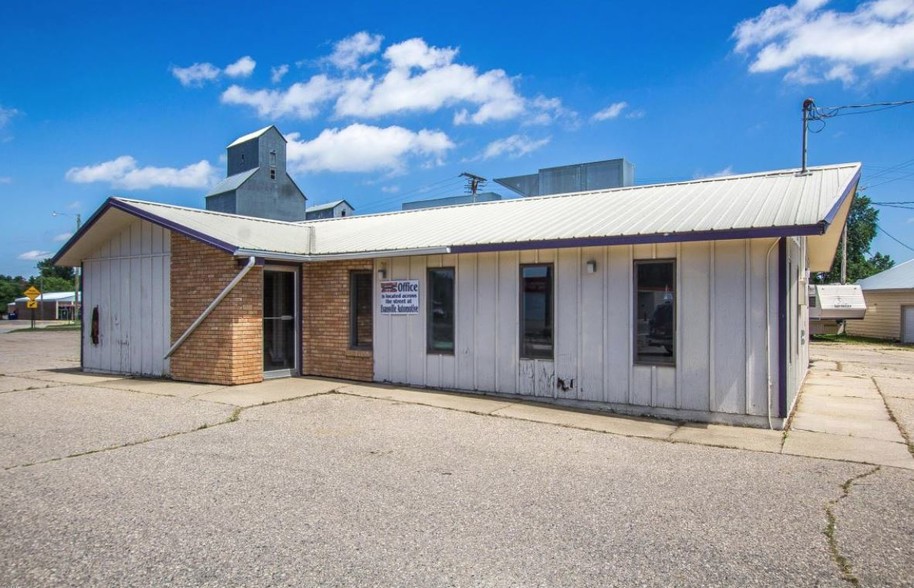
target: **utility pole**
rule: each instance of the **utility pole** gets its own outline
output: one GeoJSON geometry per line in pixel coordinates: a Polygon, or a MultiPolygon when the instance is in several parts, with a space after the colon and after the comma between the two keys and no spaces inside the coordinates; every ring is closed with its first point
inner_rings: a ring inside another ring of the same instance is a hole
{"type": "Polygon", "coordinates": [[[474,204],[476,203],[476,199],[478,188],[484,186],[487,181],[486,178],[466,172],[462,172],[459,176],[467,178],[467,182],[466,191],[472,194],[474,204]]]}
{"type": "Polygon", "coordinates": [[[802,153],[802,165],[801,174],[805,175],[807,172],[807,155],[808,133],[809,114],[814,106],[814,102],[812,98],[807,98],[803,103],[802,107],[803,111],[802,153]]]}
{"type": "MultiPolygon", "coordinates": [[[[72,318],[74,322],[78,321],[80,300],[80,268],[74,268],[74,298],[72,310],[73,312],[72,318]]],[[[56,217],[57,216],[75,216],[76,228],[77,234],[81,227],[81,217],[80,213],[75,213],[75,215],[71,215],[67,213],[52,211],[52,216],[56,217]]]]}

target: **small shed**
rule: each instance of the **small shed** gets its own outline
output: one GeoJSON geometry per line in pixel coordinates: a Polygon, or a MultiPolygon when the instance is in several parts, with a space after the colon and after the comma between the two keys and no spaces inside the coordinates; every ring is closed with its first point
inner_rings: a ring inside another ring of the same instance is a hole
{"type": "Polygon", "coordinates": [[[914,258],[858,282],[866,301],[867,309],[866,317],[862,320],[849,322],[847,326],[847,332],[852,335],[899,341],[905,343],[914,343],[914,258]]]}
{"type": "Polygon", "coordinates": [[[330,218],[340,218],[350,216],[356,211],[353,206],[345,200],[342,199],[327,203],[308,207],[305,214],[305,220],[316,220],[330,218]]]}

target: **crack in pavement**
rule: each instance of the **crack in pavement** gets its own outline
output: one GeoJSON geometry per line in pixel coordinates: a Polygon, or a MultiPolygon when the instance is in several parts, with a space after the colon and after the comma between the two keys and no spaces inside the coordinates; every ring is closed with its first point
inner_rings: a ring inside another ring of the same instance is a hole
{"type": "Polygon", "coordinates": [[[842,493],[839,497],[828,502],[825,507],[826,519],[826,527],[823,531],[827,539],[828,549],[839,570],[844,581],[855,586],[859,586],[859,579],[854,575],[852,565],[849,559],[840,552],[836,533],[837,525],[837,520],[834,510],[838,503],[849,496],[852,486],[864,478],[881,471],[881,466],[875,466],[874,468],[847,480],[841,485],[842,493]]]}
{"type": "Polygon", "coordinates": [[[164,435],[127,442],[122,444],[93,449],[63,456],[35,462],[4,467],[4,472],[62,461],[68,459],[80,457],[132,447],[149,443],[155,441],[184,435],[219,426],[236,422],[242,410],[240,407],[234,410],[230,416],[223,420],[212,424],[205,423],[191,430],[173,432],[164,435]]]}
{"type": "Polygon", "coordinates": [[[914,443],[906,430],[897,418],[889,405],[885,394],[874,377],[871,378],[881,398],[890,418],[896,425],[906,445],[909,452],[914,458],[914,443]]]}
{"type": "MultiPolygon", "coordinates": [[[[244,407],[236,406],[231,414],[224,420],[214,423],[205,423],[193,429],[182,431],[178,431],[155,437],[147,438],[110,446],[99,448],[25,464],[19,464],[3,467],[4,472],[62,461],[68,459],[80,457],[132,447],[149,443],[154,441],[181,436],[220,426],[237,422],[240,418],[241,413],[246,410],[268,406],[285,402],[338,393],[335,389],[330,391],[264,402],[260,404],[244,407]]],[[[143,394],[144,392],[130,391],[143,394]]],[[[201,399],[197,401],[208,402],[201,399]]]]}

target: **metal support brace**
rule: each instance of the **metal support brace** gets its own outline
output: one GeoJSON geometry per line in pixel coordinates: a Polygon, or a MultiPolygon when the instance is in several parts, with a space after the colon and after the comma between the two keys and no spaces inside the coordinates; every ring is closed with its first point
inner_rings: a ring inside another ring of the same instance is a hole
{"type": "Polygon", "coordinates": [[[250,256],[246,264],[239,273],[220,293],[178,339],[171,347],[163,357],[163,359],[168,359],[186,340],[206,318],[234,288],[256,264],[256,257],[250,256]]]}

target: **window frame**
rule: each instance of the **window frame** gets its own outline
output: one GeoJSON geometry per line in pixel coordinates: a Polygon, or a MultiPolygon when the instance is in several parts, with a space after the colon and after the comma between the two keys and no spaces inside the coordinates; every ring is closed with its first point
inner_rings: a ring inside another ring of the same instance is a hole
{"type": "Polygon", "coordinates": [[[456,268],[453,266],[444,266],[440,267],[433,267],[427,268],[426,277],[427,288],[426,303],[426,353],[430,355],[455,355],[456,343],[456,268]],[[452,293],[452,300],[453,308],[451,309],[452,347],[450,350],[435,348],[433,344],[433,311],[434,295],[432,275],[433,272],[449,272],[451,276],[453,292],[452,293]]]}
{"type": "Polygon", "coordinates": [[[374,293],[373,272],[370,270],[350,270],[349,275],[349,318],[348,341],[350,350],[373,350],[373,329],[374,293]],[[361,276],[368,276],[369,294],[371,301],[369,308],[368,315],[371,320],[371,327],[372,335],[370,343],[359,343],[358,338],[358,313],[357,278],[361,276]]]}
{"type": "Polygon", "coordinates": [[[518,274],[519,280],[518,303],[519,307],[518,356],[520,360],[539,360],[554,361],[555,355],[555,309],[556,305],[555,286],[555,263],[532,263],[520,264],[518,274]],[[525,325],[526,319],[525,310],[524,269],[539,267],[548,268],[549,286],[549,296],[551,305],[548,315],[548,323],[550,334],[550,350],[549,355],[527,355],[525,348],[525,325]]]}
{"type": "Polygon", "coordinates": [[[676,258],[660,258],[656,259],[637,259],[633,261],[632,286],[632,361],[633,365],[677,368],[679,349],[678,341],[679,335],[678,325],[679,311],[679,295],[677,286],[678,278],[678,266],[676,258]],[[672,320],[672,361],[659,361],[648,358],[639,358],[638,347],[638,295],[639,291],[638,268],[642,265],[658,265],[661,264],[670,264],[672,268],[673,315],[672,320]]]}

